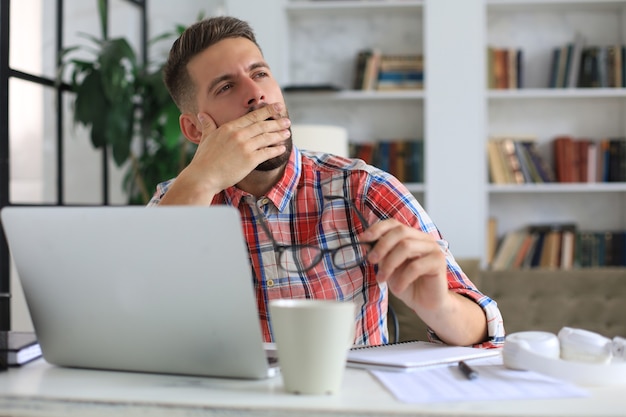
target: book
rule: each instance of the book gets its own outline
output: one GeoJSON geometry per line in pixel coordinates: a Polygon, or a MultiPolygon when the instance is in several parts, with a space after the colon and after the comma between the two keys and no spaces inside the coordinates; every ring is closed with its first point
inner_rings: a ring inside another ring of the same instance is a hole
{"type": "Polygon", "coordinates": [[[544,183],[555,182],[556,180],[555,174],[552,168],[546,161],[539,152],[537,143],[534,141],[523,141],[522,144],[530,158],[532,165],[539,175],[544,183]]]}
{"type": "Polygon", "coordinates": [[[515,152],[519,161],[521,171],[523,175],[524,183],[528,183],[541,182],[541,179],[536,172],[531,162],[530,157],[525,150],[520,140],[515,140],[513,144],[515,152]]]}
{"type": "Polygon", "coordinates": [[[495,256],[497,247],[497,227],[498,225],[496,217],[491,217],[488,219],[487,226],[486,253],[486,262],[488,266],[491,266],[495,256]]]}
{"type": "Polygon", "coordinates": [[[521,244],[510,267],[513,269],[520,269],[524,264],[524,260],[527,258],[528,254],[532,249],[537,239],[537,235],[529,232],[528,231],[525,235],[521,244]]]}
{"type": "Polygon", "coordinates": [[[377,82],[376,89],[390,91],[394,90],[415,89],[423,88],[423,59],[422,55],[390,55],[386,54],[380,56],[378,77],[377,82]]]}
{"type": "Polygon", "coordinates": [[[34,332],[0,331],[0,364],[5,364],[9,366],[17,366],[22,365],[42,356],[41,349],[34,332]]]}
{"type": "Polygon", "coordinates": [[[547,235],[551,229],[551,225],[529,225],[528,228],[529,232],[536,234],[537,237],[534,244],[532,254],[528,254],[530,255],[527,266],[530,268],[536,268],[540,267],[541,258],[543,251],[543,247],[545,243],[545,239],[547,235]]]}
{"type": "Polygon", "coordinates": [[[508,50],[503,48],[495,48],[493,54],[493,75],[494,79],[493,83],[496,89],[507,89],[508,85],[508,50]]]}
{"type": "Polygon", "coordinates": [[[496,184],[505,184],[509,182],[507,176],[506,165],[502,154],[501,154],[497,140],[491,140],[487,143],[488,161],[488,167],[491,183],[496,184]]]}
{"type": "Polygon", "coordinates": [[[552,49],[551,63],[550,68],[549,79],[548,84],[550,88],[557,88],[557,80],[559,68],[561,49],[557,47],[552,49]]]}
{"type": "Polygon", "coordinates": [[[367,58],[363,75],[361,90],[376,90],[377,84],[379,69],[381,53],[379,49],[373,49],[370,54],[367,58]]]}
{"type": "Polygon", "coordinates": [[[525,182],[524,175],[521,167],[521,163],[515,150],[514,140],[510,138],[504,138],[499,140],[500,147],[505,159],[505,163],[508,168],[510,174],[510,178],[512,183],[521,184],[525,182]]]}
{"type": "Polygon", "coordinates": [[[454,346],[422,341],[409,341],[391,344],[360,347],[355,347],[348,352],[347,361],[347,367],[398,371],[405,372],[420,368],[452,364],[467,360],[499,355],[501,350],[497,349],[474,348],[463,346],[454,346]]]}
{"type": "Polygon", "coordinates": [[[576,225],[572,224],[563,226],[561,238],[561,242],[560,265],[561,269],[567,270],[572,269],[574,265],[575,247],[576,225]]]}
{"type": "Polygon", "coordinates": [[[526,230],[514,230],[508,232],[503,236],[495,254],[494,259],[491,265],[491,270],[505,270],[511,268],[512,265],[523,243],[526,234],[526,230]]]}
{"type": "Polygon", "coordinates": [[[353,86],[353,90],[361,90],[363,86],[364,77],[368,59],[372,56],[372,51],[368,49],[364,49],[359,51],[355,60],[355,66],[353,86]]]}
{"type": "Polygon", "coordinates": [[[575,143],[573,138],[568,136],[558,136],[552,140],[553,150],[553,157],[557,180],[562,183],[577,182],[576,173],[575,150],[575,143]]]}
{"type": "Polygon", "coordinates": [[[539,268],[558,269],[560,265],[561,236],[562,232],[558,226],[555,226],[548,231],[545,237],[539,262],[539,268]]]}
{"type": "Polygon", "coordinates": [[[424,141],[418,137],[417,139],[411,140],[407,142],[408,149],[407,164],[407,173],[409,182],[422,183],[424,182],[424,141]]]}
{"type": "Polygon", "coordinates": [[[571,60],[571,67],[568,76],[567,83],[567,87],[572,88],[576,88],[579,84],[580,75],[580,71],[582,63],[582,52],[586,42],[586,38],[578,32],[574,39],[571,60]]]}

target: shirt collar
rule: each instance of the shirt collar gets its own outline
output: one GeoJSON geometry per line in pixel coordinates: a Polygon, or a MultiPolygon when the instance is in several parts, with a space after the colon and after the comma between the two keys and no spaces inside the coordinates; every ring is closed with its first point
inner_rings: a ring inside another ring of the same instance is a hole
{"type": "MultiPolygon", "coordinates": [[[[266,193],[265,197],[271,201],[278,209],[280,213],[285,209],[294,195],[301,176],[302,167],[301,154],[298,148],[294,145],[283,175],[279,181],[266,193]]],[[[231,186],[222,192],[225,204],[231,205],[238,208],[242,200],[251,199],[255,199],[252,195],[240,189],[235,186],[231,186]]]]}

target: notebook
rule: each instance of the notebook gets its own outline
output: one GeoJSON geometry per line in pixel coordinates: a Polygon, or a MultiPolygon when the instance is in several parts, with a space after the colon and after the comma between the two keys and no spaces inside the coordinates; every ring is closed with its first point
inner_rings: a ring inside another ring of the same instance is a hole
{"type": "Polygon", "coordinates": [[[14,259],[38,340],[45,360],[57,366],[188,375],[258,379],[275,375],[278,368],[269,364],[264,348],[248,255],[238,211],[230,206],[146,208],[139,206],[109,207],[5,207],[1,213],[2,224],[14,259]]]}
{"type": "Polygon", "coordinates": [[[420,368],[456,364],[460,361],[464,361],[492,356],[501,355],[501,349],[489,349],[460,346],[454,346],[422,341],[410,341],[384,345],[358,347],[351,349],[348,354],[347,365],[350,367],[407,372],[420,368]]]}
{"type": "Polygon", "coordinates": [[[34,332],[0,331],[0,366],[5,363],[9,366],[19,366],[41,357],[41,349],[38,343],[34,332]]]}

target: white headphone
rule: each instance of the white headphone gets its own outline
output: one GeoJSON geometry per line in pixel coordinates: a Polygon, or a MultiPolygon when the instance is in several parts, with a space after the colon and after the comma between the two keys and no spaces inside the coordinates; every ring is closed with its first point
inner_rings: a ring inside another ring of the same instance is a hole
{"type": "Polygon", "coordinates": [[[558,336],[551,333],[538,331],[529,331],[510,334],[506,338],[502,354],[504,365],[509,368],[523,370],[531,370],[584,385],[599,385],[622,384],[626,383],[626,338],[618,337],[611,339],[587,330],[564,327],[559,331],[558,336]]]}

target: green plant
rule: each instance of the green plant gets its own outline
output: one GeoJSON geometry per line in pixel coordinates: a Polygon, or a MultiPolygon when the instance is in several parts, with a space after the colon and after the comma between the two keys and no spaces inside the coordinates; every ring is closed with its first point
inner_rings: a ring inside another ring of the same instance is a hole
{"type": "MultiPolygon", "coordinates": [[[[157,183],[176,176],[191,158],[194,146],[181,135],[178,122],[179,111],[170,97],[162,80],[162,63],[140,62],[126,38],[108,38],[106,31],[108,24],[108,10],[105,0],[97,0],[101,27],[101,38],[85,34],[78,34],[90,40],[89,45],[74,46],[64,50],[59,68],[59,83],[65,71],[69,71],[70,86],[75,94],[74,107],[74,122],[85,126],[89,130],[92,145],[96,148],[105,148],[109,150],[116,165],[121,167],[128,163],[123,186],[129,198],[129,204],[147,204],[157,183]],[[84,59],[72,57],[76,51],[88,52],[94,59],[84,59]]],[[[150,44],[179,35],[186,27],[178,25],[174,31],[162,34],[151,40],[150,44]]]]}

